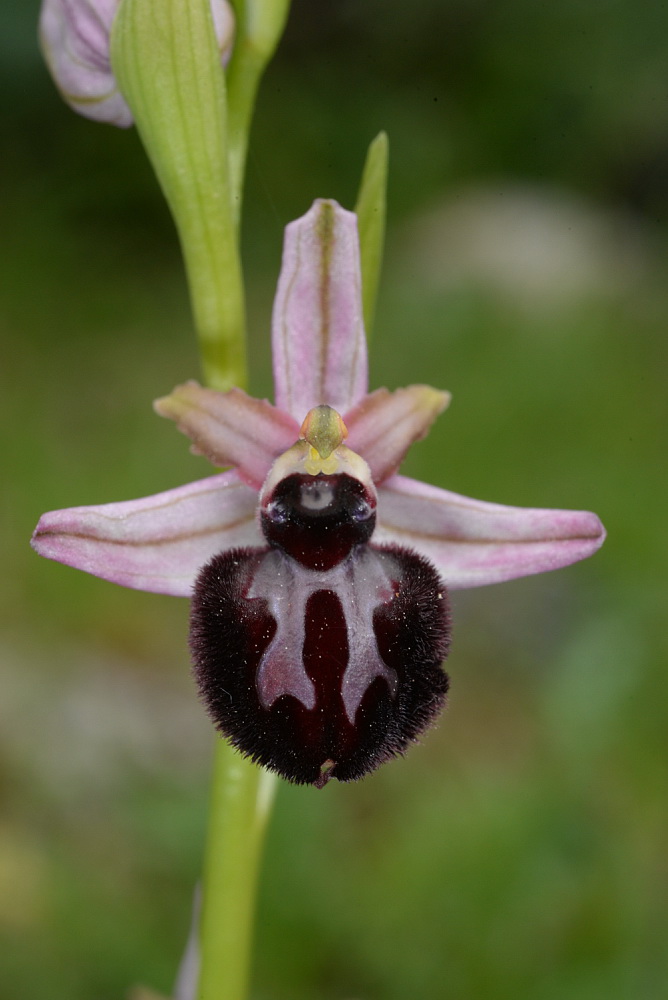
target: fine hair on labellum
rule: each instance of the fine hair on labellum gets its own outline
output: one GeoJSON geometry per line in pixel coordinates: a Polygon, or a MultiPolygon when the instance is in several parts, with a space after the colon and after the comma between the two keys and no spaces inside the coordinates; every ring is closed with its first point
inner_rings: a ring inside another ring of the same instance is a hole
{"type": "MultiPolygon", "coordinates": [[[[311,569],[277,546],[235,549],[215,556],[199,573],[192,602],[190,641],[195,675],[202,698],[218,730],[248,758],[277,772],[289,781],[321,787],[333,777],[345,782],[361,777],[408,748],[431,723],[444,706],[449,681],[441,665],[449,650],[450,620],[446,589],[428,560],[408,549],[395,546],[376,546],[363,540],[327,569],[311,569]]],[[[311,492],[304,505],[323,520],[321,493],[311,492]]],[[[360,500],[353,490],[351,502],[360,510],[360,500]]],[[[299,525],[298,542],[301,546],[304,529],[299,525]]]]}

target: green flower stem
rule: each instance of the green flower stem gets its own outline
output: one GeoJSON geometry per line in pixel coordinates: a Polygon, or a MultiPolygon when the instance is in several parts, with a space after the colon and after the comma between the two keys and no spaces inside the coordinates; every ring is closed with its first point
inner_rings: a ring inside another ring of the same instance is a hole
{"type": "Polygon", "coordinates": [[[232,210],[238,225],[241,209],[243,183],[250,125],[258,87],[263,73],[275,50],[284,28],[290,5],[290,0],[233,0],[236,20],[235,39],[232,58],[227,70],[228,106],[229,160],[230,181],[233,194],[232,210]]]}
{"type": "MultiPolygon", "coordinates": [[[[227,90],[207,0],[121,0],[112,33],[111,61],[118,84],[133,113],[134,119],[175,221],[182,246],[206,384],[220,390],[246,386],[244,297],[239,252],[239,228],[244,168],[252,112],[260,78],[281,36],[290,0],[235,0],[236,32],[227,90]]],[[[277,778],[247,762],[222,739],[217,741],[204,871],[202,911],[199,930],[200,969],[196,1000],[244,1000],[247,992],[257,877],[266,827],[277,778]]]]}
{"type": "MultiPolygon", "coordinates": [[[[196,1000],[245,1000],[249,979],[257,882],[265,835],[278,781],[275,775],[246,761],[222,738],[216,745],[203,880],[203,902],[200,926],[200,971],[196,1000]]],[[[228,175],[232,216],[237,233],[240,224],[246,156],[251,121],[256,95],[263,72],[276,47],[287,17],[290,0],[234,0],[236,27],[233,54],[227,72],[227,111],[228,175]]],[[[245,388],[245,378],[235,384],[245,388]]]]}
{"type": "Polygon", "coordinates": [[[122,0],[112,30],[111,61],[119,86],[132,111],[143,142],[175,220],[183,252],[206,381],[221,391],[246,382],[244,298],[236,221],[239,195],[233,195],[228,164],[227,131],[227,101],[224,79],[208,0],[122,0]]]}
{"type": "Polygon", "coordinates": [[[203,877],[203,906],[200,927],[201,966],[197,1000],[242,1000],[246,997],[250,963],[256,885],[265,832],[277,783],[274,775],[247,762],[222,738],[216,746],[208,836],[203,877]]]}

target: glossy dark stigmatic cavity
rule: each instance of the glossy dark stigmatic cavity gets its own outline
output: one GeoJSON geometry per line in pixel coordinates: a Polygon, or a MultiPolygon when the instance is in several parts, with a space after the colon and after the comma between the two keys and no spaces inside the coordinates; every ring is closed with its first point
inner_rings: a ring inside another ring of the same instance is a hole
{"type": "Polygon", "coordinates": [[[218,729],[246,755],[293,782],[322,785],[333,776],[344,781],[357,779],[404,750],[433,720],[443,706],[449,681],[440,666],[448,650],[449,618],[445,588],[427,560],[404,548],[361,545],[329,572],[312,572],[277,550],[240,549],[218,555],[201,571],[193,599],[190,642],[200,693],[218,729]]]}
{"type": "Polygon", "coordinates": [[[261,511],[261,525],[268,542],[310,569],[327,570],[348,556],[354,546],[368,542],[375,526],[375,500],[360,481],[346,474],[312,476],[294,473],[280,481],[261,511]]]}

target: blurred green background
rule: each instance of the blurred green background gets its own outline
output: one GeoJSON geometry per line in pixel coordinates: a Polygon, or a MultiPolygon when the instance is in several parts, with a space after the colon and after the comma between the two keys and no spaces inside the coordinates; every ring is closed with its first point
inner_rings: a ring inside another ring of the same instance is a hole
{"type": "MultiPolygon", "coordinates": [[[[421,747],[359,784],[315,790],[282,786],[268,842],[259,912],[252,1000],[655,1000],[668,989],[668,705],[666,605],[666,463],[668,199],[668,7],[664,4],[457,0],[295,0],[286,38],[261,90],[249,165],[245,238],[253,392],[271,394],[267,331],[284,225],[322,195],[352,205],[368,141],[383,127],[391,139],[388,247],[372,353],[373,385],[427,381],[454,392],[452,407],[406,463],[405,472],[463,493],[503,503],[596,509],[610,532],[605,548],[590,561],[549,575],[455,595],[451,706],[421,747]]],[[[199,370],[174,230],[135,135],[81,120],[61,104],[35,49],[36,0],[3,10],[1,195],[2,475],[0,769],[0,998],[8,1000],[120,1000],[138,982],[168,995],[187,932],[192,889],[200,869],[212,735],[189,679],[186,602],[124,590],[37,558],[26,543],[42,510],[140,496],[209,474],[172,426],[152,415],[150,401],[199,370]]]]}

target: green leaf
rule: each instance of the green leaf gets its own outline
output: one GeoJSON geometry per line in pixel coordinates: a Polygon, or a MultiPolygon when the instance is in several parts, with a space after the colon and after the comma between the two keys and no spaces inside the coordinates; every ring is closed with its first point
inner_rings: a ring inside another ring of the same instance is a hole
{"type": "Polygon", "coordinates": [[[209,385],[219,389],[245,384],[244,301],[232,191],[229,178],[225,81],[213,28],[209,0],[122,0],[112,30],[111,63],[121,90],[132,111],[137,127],[177,226],[185,261],[195,321],[201,345],[205,378],[209,385]]]}
{"type": "Polygon", "coordinates": [[[379,279],[383,254],[386,214],[386,198],[389,146],[387,134],[382,131],[370,144],[365,164],[355,209],[358,219],[361,260],[363,311],[367,337],[371,335],[379,279]]]}

